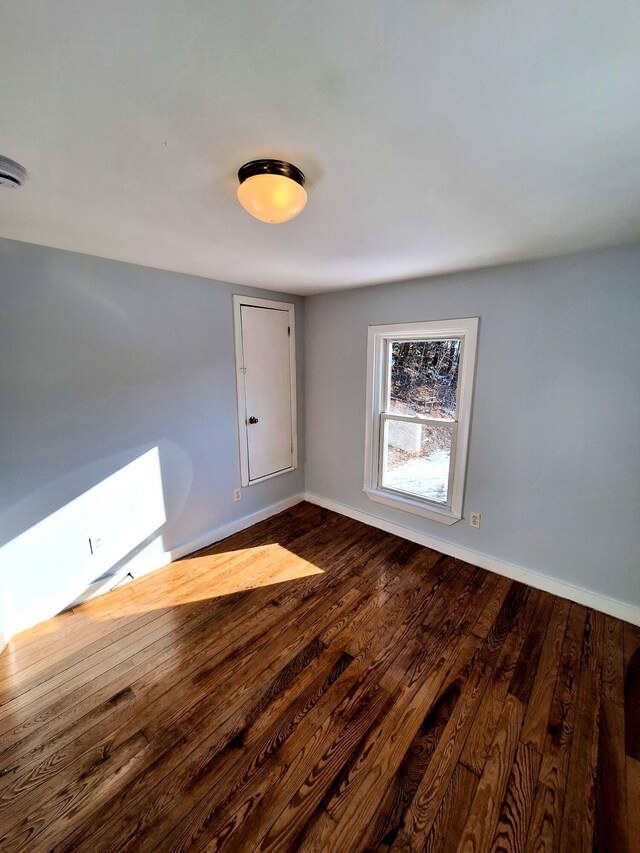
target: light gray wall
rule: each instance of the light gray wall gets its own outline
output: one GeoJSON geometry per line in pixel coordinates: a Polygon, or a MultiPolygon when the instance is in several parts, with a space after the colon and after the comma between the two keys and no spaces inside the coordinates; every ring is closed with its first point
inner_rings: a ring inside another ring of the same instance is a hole
{"type": "MultiPolygon", "coordinates": [[[[243,490],[241,503],[232,503],[232,490],[240,486],[233,334],[232,294],[249,293],[269,298],[268,292],[0,239],[0,376],[2,413],[0,423],[0,546],[6,555],[0,567],[4,610],[33,608],[33,620],[65,604],[99,574],[127,564],[158,559],[158,553],[195,540],[209,532],[304,490],[304,443],[299,441],[300,469],[243,490]],[[93,563],[88,558],[88,537],[102,535],[109,530],[105,550],[93,563]],[[6,557],[27,546],[30,558],[19,570],[6,557]],[[121,508],[119,519],[108,517],[107,505],[121,508]]],[[[296,302],[299,391],[299,437],[303,437],[303,299],[275,294],[276,298],[296,302]]]]}
{"type": "Polygon", "coordinates": [[[312,297],[306,302],[306,491],[409,528],[636,606],[640,605],[640,245],[605,251],[312,297]],[[475,392],[463,520],[449,527],[373,503],[362,492],[363,483],[367,325],[374,324],[467,317],[480,317],[475,392]],[[467,519],[470,510],[482,512],[482,529],[471,530],[467,519]]]}

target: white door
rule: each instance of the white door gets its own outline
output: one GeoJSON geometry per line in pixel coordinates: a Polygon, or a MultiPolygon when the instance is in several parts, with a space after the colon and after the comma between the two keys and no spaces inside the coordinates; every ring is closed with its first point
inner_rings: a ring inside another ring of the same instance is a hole
{"type": "Polygon", "coordinates": [[[243,485],[295,468],[294,449],[294,387],[295,377],[292,360],[293,350],[292,334],[293,306],[281,303],[270,303],[275,307],[264,307],[270,304],[265,300],[249,300],[236,297],[238,301],[240,326],[239,411],[241,417],[240,440],[244,444],[243,463],[243,485]],[[258,305],[245,302],[262,303],[258,305]]]}

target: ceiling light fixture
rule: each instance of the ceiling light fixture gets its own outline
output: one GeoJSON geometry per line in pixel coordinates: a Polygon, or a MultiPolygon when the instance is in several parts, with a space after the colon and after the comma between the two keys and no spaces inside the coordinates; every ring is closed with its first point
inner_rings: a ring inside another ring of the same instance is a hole
{"type": "Polygon", "coordinates": [[[25,168],[18,163],[4,156],[0,156],[0,187],[13,188],[23,186],[28,176],[25,168]]]}
{"type": "Polygon", "coordinates": [[[301,170],[289,163],[279,160],[261,159],[246,163],[238,171],[239,185],[237,193],[238,199],[243,208],[254,217],[266,223],[280,223],[288,221],[298,215],[306,205],[307,194],[304,188],[305,177],[301,170]]]}

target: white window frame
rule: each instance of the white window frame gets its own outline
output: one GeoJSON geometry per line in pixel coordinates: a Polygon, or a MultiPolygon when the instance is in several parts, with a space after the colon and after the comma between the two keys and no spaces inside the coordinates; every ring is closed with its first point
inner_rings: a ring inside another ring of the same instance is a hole
{"type": "Polygon", "coordinates": [[[461,519],[464,493],[475,367],[478,318],[459,319],[369,326],[368,334],[367,389],[365,440],[364,491],[371,500],[449,525],[461,519]],[[393,489],[381,486],[384,448],[384,421],[401,421],[420,424],[432,424],[436,419],[417,416],[396,415],[385,411],[391,366],[389,355],[392,341],[441,340],[452,338],[461,339],[461,350],[457,389],[457,422],[441,421],[442,426],[451,424],[452,440],[449,475],[448,500],[446,505],[393,489]]]}
{"type": "Polygon", "coordinates": [[[233,295],[234,333],[238,425],[241,485],[246,487],[298,469],[297,412],[297,386],[295,316],[295,304],[241,295],[233,295]],[[288,312],[289,338],[289,357],[292,445],[292,462],[291,466],[258,478],[250,479],[248,443],[244,361],[242,339],[242,320],[241,311],[242,305],[288,312]]]}

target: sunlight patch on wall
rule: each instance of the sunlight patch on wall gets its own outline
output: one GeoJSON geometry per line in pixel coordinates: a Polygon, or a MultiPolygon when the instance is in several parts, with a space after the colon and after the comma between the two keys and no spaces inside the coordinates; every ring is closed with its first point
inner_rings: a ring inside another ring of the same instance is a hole
{"type": "MultiPolygon", "coordinates": [[[[0,584],[3,600],[3,632],[9,636],[50,617],[67,606],[97,578],[106,573],[164,525],[166,518],[158,447],[154,447],[8,542],[0,550],[0,584]]],[[[161,566],[164,553],[155,555],[161,566]]]]}

